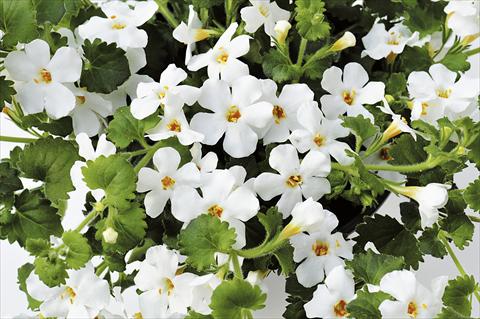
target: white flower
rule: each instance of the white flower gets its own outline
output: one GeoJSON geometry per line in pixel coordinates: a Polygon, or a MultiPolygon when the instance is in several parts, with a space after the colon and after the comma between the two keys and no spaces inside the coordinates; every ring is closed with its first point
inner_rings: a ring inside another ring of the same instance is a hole
{"type": "Polygon", "coordinates": [[[184,104],[193,105],[197,100],[200,93],[200,89],[186,85],[178,85],[187,78],[187,74],[184,70],[177,68],[174,64],[170,64],[162,73],[158,82],[139,83],[137,89],[137,98],[133,99],[131,106],[131,111],[133,116],[138,119],[142,119],[152,114],[161,106],[164,108],[173,107],[181,108],[184,104]]]}
{"type": "Polygon", "coordinates": [[[243,223],[256,215],[259,209],[259,202],[252,190],[244,186],[237,187],[235,176],[228,170],[216,170],[203,177],[203,184],[201,187],[202,195],[201,197],[197,191],[191,187],[186,186],[176,189],[172,201],[172,213],[175,218],[188,224],[190,221],[204,213],[206,213],[223,221],[227,221],[236,230],[237,238],[236,248],[242,248],[245,244],[245,226],[243,223]]]}
{"type": "Polygon", "coordinates": [[[41,314],[46,317],[90,318],[95,317],[101,309],[105,307],[108,303],[110,294],[108,282],[95,275],[93,265],[89,262],[84,268],[77,270],[67,270],[68,276],[64,285],[53,287],[49,287],[44,284],[33,271],[26,280],[27,290],[32,297],[42,302],[40,309],[41,314]]]}
{"type": "Polygon", "coordinates": [[[193,298],[191,308],[195,311],[204,315],[209,315],[212,311],[209,306],[211,302],[211,298],[214,290],[223,281],[213,274],[206,274],[208,275],[199,276],[191,281],[191,286],[193,286],[193,298]]]}
{"type": "Polygon", "coordinates": [[[291,25],[288,21],[284,20],[279,20],[275,25],[274,30],[275,34],[275,38],[279,44],[283,45],[285,42],[288,35],[289,30],[291,29],[291,25]]]}
{"type": "Polygon", "coordinates": [[[50,49],[48,43],[42,40],[38,39],[25,45],[24,51],[14,51],[8,54],[4,61],[5,67],[13,79],[20,82],[16,88],[17,92],[17,100],[20,103],[25,114],[32,114],[41,112],[45,109],[49,116],[56,119],[66,116],[75,106],[75,95],[63,84],[68,83],[72,83],[80,79],[82,67],[82,60],[78,54],[74,49],[65,47],[60,48],[55,52],[54,56],[50,59],[50,49]]]}
{"type": "Polygon", "coordinates": [[[189,12],[188,21],[186,25],[183,21],[174,29],[173,33],[173,37],[178,41],[187,45],[186,53],[185,58],[185,63],[187,66],[192,56],[192,52],[195,48],[195,43],[205,39],[209,37],[209,30],[202,28],[202,23],[199,18],[192,5],[189,5],[189,12]]]}
{"type": "Polygon", "coordinates": [[[322,109],[326,117],[330,119],[337,119],[339,115],[346,113],[350,116],[362,115],[373,122],[373,116],[364,106],[364,104],[373,104],[381,101],[384,96],[385,86],[383,82],[368,82],[369,78],[368,74],[360,64],[352,61],[345,66],[342,78],[342,70],[335,66],[331,67],[324,72],[321,84],[322,88],[331,94],[326,94],[321,97],[321,101],[322,109]]]}
{"type": "Polygon", "coordinates": [[[477,80],[466,76],[462,76],[456,82],[457,73],[451,71],[442,64],[434,64],[429,69],[429,73],[423,71],[410,73],[407,83],[408,92],[413,99],[413,107],[411,115],[412,120],[421,119],[435,125],[437,120],[445,116],[454,119],[458,113],[465,111],[470,104],[475,101],[478,95],[480,88],[477,80]]]}
{"type": "Polygon", "coordinates": [[[415,130],[410,127],[402,116],[393,112],[390,107],[385,97],[383,100],[384,106],[377,106],[382,112],[391,116],[393,121],[391,123],[384,132],[382,137],[382,141],[385,142],[398,135],[402,133],[410,133],[414,140],[416,140],[416,134],[415,130]]]}
{"type": "Polygon", "coordinates": [[[193,300],[192,287],[191,283],[197,276],[190,273],[183,273],[177,274],[179,257],[176,252],[169,250],[165,245],[153,246],[147,250],[145,259],[141,264],[138,272],[134,279],[137,288],[144,292],[139,297],[141,313],[144,318],[164,318],[173,313],[186,315],[188,311],[187,308],[191,305],[193,300]]]}
{"type": "Polygon", "coordinates": [[[389,319],[398,318],[434,318],[442,310],[442,298],[447,282],[448,278],[445,276],[438,277],[432,280],[431,287],[432,288],[428,289],[418,282],[412,272],[405,270],[400,271],[394,271],[387,274],[380,280],[380,290],[393,296],[396,300],[386,300],[381,303],[379,307],[383,318],[389,319]]]}
{"type": "Polygon", "coordinates": [[[328,156],[330,155],[336,159],[341,165],[350,165],[354,160],[346,154],[346,150],[351,150],[348,144],[335,140],[349,135],[349,130],[342,126],[342,120],[338,119],[333,120],[325,119],[322,113],[316,103],[307,103],[298,110],[297,117],[299,124],[304,128],[293,131],[289,139],[301,154],[309,151],[314,152],[318,151],[323,153],[328,156]]]}
{"type": "Polygon", "coordinates": [[[275,1],[271,2],[268,0],[250,0],[251,6],[246,7],[242,8],[240,12],[242,20],[245,22],[245,30],[250,33],[257,32],[258,28],[264,25],[264,29],[266,34],[272,37],[274,36],[274,28],[276,23],[281,20],[288,20],[290,16],[290,12],[286,10],[280,8],[275,1]]]}
{"type": "Polygon", "coordinates": [[[408,28],[401,23],[397,23],[387,31],[383,23],[375,23],[367,35],[362,38],[365,49],[362,53],[362,57],[367,55],[376,60],[389,57],[391,55],[396,55],[402,52],[406,46],[414,46],[419,39],[419,34],[416,30],[413,34],[408,28]]]}
{"type": "Polygon", "coordinates": [[[350,271],[345,270],[343,266],[337,266],[330,271],[325,280],[325,283],[318,286],[313,295],[312,299],[304,305],[307,318],[319,318],[332,319],[345,317],[349,317],[346,307],[349,302],[354,299],[355,293],[355,284],[353,276],[350,271]]]}
{"type": "Polygon", "coordinates": [[[282,231],[281,237],[285,239],[300,233],[303,232],[315,233],[324,229],[333,229],[338,225],[338,221],[335,215],[330,211],[323,209],[322,205],[309,197],[306,201],[296,204],[291,213],[292,217],[290,222],[282,231]]]}
{"type": "Polygon", "coordinates": [[[297,119],[297,110],[305,103],[313,102],[314,98],[314,92],[305,84],[288,84],[283,87],[279,96],[276,95],[277,90],[277,86],[275,82],[271,80],[262,80],[263,96],[261,99],[273,104],[273,108],[271,116],[270,124],[262,134],[264,145],[275,143],[285,142],[288,138],[291,131],[300,128],[297,119]]]}
{"type": "Polygon", "coordinates": [[[86,133],[90,137],[97,135],[106,124],[105,118],[113,114],[113,108],[112,103],[100,95],[95,93],[89,92],[85,89],[76,87],[70,84],[68,87],[72,92],[75,95],[76,103],[75,107],[70,114],[72,118],[73,127],[75,135],[82,133],[86,133]]]}
{"type": "Polygon", "coordinates": [[[229,86],[226,81],[209,79],[203,85],[201,89],[202,92],[198,101],[201,106],[215,113],[196,113],[191,120],[191,128],[195,131],[202,133],[205,137],[202,144],[213,145],[217,143],[221,137],[225,134],[223,145],[224,150],[232,157],[239,158],[247,156],[251,154],[255,151],[258,140],[258,136],[254,129],[264,129],[271,119],[273,107],[270,103],[258,101],[262,94],[260,81],[251,76],[243,76],[233,83],[231,92],[229,86]]]}
{"type": "Polygon", "coordinates": [[[147,32],[138,28],[150,19],[155,13],[158,8],[157,4],[153,1],[138,1],[132,10],[128,4],[120,1],[111,1],[104,4],[100,7],[106,18],[95,16],[91,18],[86,22],[78,27],[79,34],[82,38],[92,40],[98,38],[108,43],[115,43],[120,47],[124,49],[131,48],[142,48],[146,47],[148,40],[147,32]]]}
{"type": "Polygon", "coordinates": [[[480,2],[473,0],[464,0],[462,1],[449,1],[447,5],[444,8],[444,12],[448,14],[447,23],[448,27],[452,29],[455,34],[461,37],[478,34],[480,25],[480,2]]]}
{"type": "Polygon", "coordinates": [[[325,178],[330,173],[331,167],[330,157],[320,152],[309,152],[300,163],[296,148],[289,144],[284,144],[276,147],[270,152],[269,163],[272,168],[279,172],[279,174],[270,173],[266,172],[261,174],[255,179],[254,188],[262,199],[268,201],[277,196],[282,195],[276,205],[285,218],[289,216],[291,211],[296,204],[302,201],[302,195],[306,198],[310,197],[316,201],[331,191],[330,185],[329,181],[325,178]]]}
{"type": "Polygon", "coordinates": [[[355,46],[356,44],[356,39],[353,33],[346,31],[343,36],[339,39],[330,47],[330,51],[335,51],[335,52],[344,50],[344,49],[355,46]]]}
{"type": "Polygon", "coordinates": [[[190,151],[192,157],[192,161],[197,167],[200,171],[202,177],[209,173],[213,172],[217,167],[218,160],[218,156],[213,152],[209,152],[204,156],[202,158],[202,145],[199,143],[194,143],[191,148],[190,151]]]}
{"type": "Polygon", "coordinates": [[[196,142],[201,142],[204,138],[203,134],[191,130],[184,113],[181,107],[177,107],[169,106],[164,109],[164,114],[161,118],[161,120],[156,127],[148,131],[148,137],[152,140],[157,141],[169,138],[169,137],[176,136],[182,145],[190,145],[196,142]]]}
{"type": "Polygon", "coordinates": [[[238,23],[232,23],[229,27],[222,35],[217,42],[214,47],[207,52],[192,57],[188,65],[188,69],[191,71],[197,71],[202,68],[208,66],[207,70],[209,78],[214,79],[221,79],[230,83],[242,76],[249,74],[249,69],[246,63],[239,61],[238,58],[248,53],[249,49],[249,41],[250,37],[246,35],[242,35],[237,37],[232,40],[232,37],[235,33],[238,26],[238,23]]]}
{"type": "Polygon", "coordinates": [[[392,189],[398,193],[413,199],[418,202],[422,228],[430,227],[435,223],[436,223],[439,217],[439,209],[444,207],[448,201],[448,190],[452,187],[448,185],[436,183],[431,183],[423,187],[417,186],[394,186],[392,189]]]}
{"type": "Polygon", "coordinates": [[[139,319],[141,318],[141,314],[138,301],[138,295],[136,291],[136,286],[134,285],[127,288],[122,292],[122,288],[118,286],[112,288],[112,292],[113,296],[110,296],[110,300],[108,305],[102,310],[98,313],[98,318],[107,319],[126,319],[130,318],[139,319]]]}
{"type": "Polygon", "coordinates": [[[184,185],[195,187],[199,186],[200,180],[200,173],[194,163],[188,163],[179,168],[181,158],[178,152],[174,149],[170,147],[159,148],[153,156],[153,162],[156,170],[146,167],[141,168],[138,174],[137,192],[148,192],[145,197],[145,206],[147,215],[153,218],[157,217],[162,213],[167,201],[170,199],[175,188],[184,185]]]}
{"type": "Polygon", "coordinates": [[[92,195],[98,203],[104,197],[105,193],[102,189],[92,190],[88,187],[83,179],[82,168],[86,166],[86,161],[92,160],[92,161],[101,156],[107,157],[116,153],[116,148],[113,143],[107,141],[105,133],[99,136],[96,149],[93,148],[92,142],[86,133],[81,133],[77,135],[75,139],[79,147],[79,155],[85,159],[85,161],[76,161],[70,170],[70,176],[75,187],[75,191],[69,193],[69,208],[66,212],[65,216],[62,220],[62,226],[66,229],[74,229],[85,217],[82,212],[84,208],[87,193],[91,191],[92,195]]]}
{"type": "Polygon", "coordinates": [[[309,235],[302,233],[298,234],[292,237],[290,241],[294,249],[293,260],[301,265],[296,268],[296,273],[299,283],[306,287],[311,287],[319,283],[324,279],[324,275],[329,273],[334,267],[345,264],[342,258],[349,259],[353,258],[352,249],[353,246],[350,241],[345,241],[342,234],[338,232],[332,234],[333,229],[338,225],[338,220],[334,214],[328,214],[316,233],[311,231],[309,235]]]}

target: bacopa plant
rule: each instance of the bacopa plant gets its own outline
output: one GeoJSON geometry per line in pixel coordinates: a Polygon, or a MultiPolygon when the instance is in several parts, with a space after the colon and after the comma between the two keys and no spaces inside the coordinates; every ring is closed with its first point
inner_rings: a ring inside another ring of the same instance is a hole
{"type": "Polygon", "coordinates": [[[473,276],[466,273],[451,247],[462,249],[472,241],[474,224],[480,222],[480,178],[460,190],[452,177],[469,165],[480,166],[479,80],[480,1],[383,0],[294,0],[182,0],[115,1],[87,0],[0,0],[0,97],[3,121],[11,121],[32,137],[0,136],[0,141],[22,143],[0,162],[0,239],[16,242],[35,258],[18,269],[18,282],[32,312],[41,318],[253,318],[256,311],[265,307],[268,291],[262,281],[274,272],[286,278],[287,305],[284,318],[470,318],[472,303],[480,301],[480,289],[473,276]],[[460,272],[457,278],[440,277],[427,284],[414,275],[427,254],[440,259],[450,255],[460,272]],[[401,220],[377,212],[389,193],[406,198],[400,206],[401,220]],[[25,187],[27,179],[37,181],[34,188],[25,187]]]}

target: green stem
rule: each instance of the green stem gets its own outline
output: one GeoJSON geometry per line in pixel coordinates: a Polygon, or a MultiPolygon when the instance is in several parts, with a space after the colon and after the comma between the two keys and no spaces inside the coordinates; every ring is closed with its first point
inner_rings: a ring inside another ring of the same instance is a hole
{"type": "Polygon", "coordinates": [[[344,166],[336,162],[332,162],[331,164],[331,168],[334,169],[338,170],[343,171],[348,174],[354,176],[358,176],[358,173],[356,169],[352,166],[344,166]]]}
{"type": "Polygon", "coordinates": [[[475,216],[469,215],[467,215],[471,221],[480,223],[480,218],[475,216]]]}
{"type": "Polygon", "coordinates": [[[94,209],[95,210],[92,210],[78,226],[74,230],[75,232],[79,232],[95,218],[100,212],[94,209]]]}
{"type": "MultiPolygon", "coordinates": [[[[443,231],[441,231],[438,236],[438,237],[443,244],[447,250],[451,258],[462,276],[466,276],[467,274],[453,250],[448,242],[448,241],[443,233],[443,231]]],[[[475,289],[474,294],[475,296],[479,303],[480,301],[480,295],[475,289]]]]}
{"type": "Polygon", "coordinates": [[[162,0],[155,0],[158,6],[158,10],[169,24],[172,28],[176,28],[179,24],[172,13],[168,8],[167,3],[168,5],[168,1],[162,0]]]}
{"type": "Polygon", "coordinates": [[[130,152],[126,153],[131,157],[134,157],[140,155],[142,155],[148,152],[149,150],[149,148],[145,149],[143,149],[135,151],[130,152]]]}
{"type": "Polygon", "coordinates": [[[463,52],[466,54],[469,56],[470,56],[480,53],[480,47],[478,47],[478,48],[463,52]]]}
{"type": "Polygon", "coordinates": [[[138,173],[142,167],[146,166],[150,161],[154,155],[157,150],[163,145],[163,141],[159,141],[148,149],[147,153],[144,156],[138,163],[135,167],[134,169],[135,173],[138,173]]]}
{"type": "Polygon", "coordinates": [[[303,60],[307,45],[308,41],[307,39],[303,38],[302,37],[301,42],[299,48],[298,56],[297,60],[296,65],[300,67],[302,66],[303,60]]]}
{"type": "Polygon", "coordinates": [[[234,251],[237,255],[248,259],[252,259],[264,256],[274,252],[283,247],[287,243],[287,239],[276,237],[274,240],[264,243],[261,245],[253,248],[234,251]]]}
{"type": "Polygon", "coordinates": [[[4,136],[0,136],[0,141],[18,143],[31,143],[37,141],[37,138],[28,138],[20,137],[4,136]]]}
{"type": "Polygon", "coordinates": [[[225,0],[226,21],[226,26],[228,29],[229,25],[236,19],[233,19],[233,0],[225,0]]]}
{"type": "Polygon", "coordinates": [[[233,253],[230,255],[234,270],[234,276],[240,279],[243,279],[243,272],[242,272],[238,258],[238,256],[234,253],[233,253]]]}
{"type": "Polygon", "coordinates": [[[405,173],[420,172],[433,168],[440,164],[442,160],[437,158],[438,159],[428,159],[424,162],[415,164],[407,165],[365,165],[366,169],[376,171],[393,171],[405,173]]]}
{"type": "Polygon", "coordinates": [[[97,267],[96,271],[95,272],[96,275],[99,276],[103,273],[103,272],[108,266],[106,262],[104,261],[102,261],[97,267]]]}

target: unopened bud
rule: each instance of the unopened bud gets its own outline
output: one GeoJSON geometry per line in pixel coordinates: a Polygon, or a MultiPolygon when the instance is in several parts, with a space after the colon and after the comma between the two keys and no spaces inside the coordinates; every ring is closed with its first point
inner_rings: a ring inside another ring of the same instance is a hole
{"type": "Polygon", "coordinates": [[[105,242],[111,244],[115,244],[117,240],[118,236],[118,234],[112,227],[108,227],[105,231],[103,231],[102,235],[105,242]]]}
{"type": "Polygon", "coordinates": [[[334,43],[330,49],[330,51],[334,51],[335,52],[343,50],[347,48],[352,47],[356,45],[356,39],[353,33],[346,31],[343,36],[334,43]]]}
{"type": "Polygon", "coordinates": [[[98,212],[102,212],[105,208],[105,205],[101,202],[96,202],[94,205],[94,210],[98,212]]]}
{"type": "Polygon", "coordinates": [[[479,37],[480,37],[480,32],[475,34],[469,35],[464,37],[461,42],[463,46],[464,46],[468,45],[474,41],[479,37]]]}
{"type": "Polygon", "coordinates": [[[279,20],[274,27],[275,37],[278,43],[282,45],[285,44],[285,41],[288,35],[288,33],[291,27],[291,25],[288,21],[284,20],[279,20]]]}
{"type": "Polygon", "coordinates": [[[391,104],[392,103],[396,100],[395,99],[392,95],[387,95],[389,94],[385,95],[385,100],[386,98],[387,103],[391,104]]]}

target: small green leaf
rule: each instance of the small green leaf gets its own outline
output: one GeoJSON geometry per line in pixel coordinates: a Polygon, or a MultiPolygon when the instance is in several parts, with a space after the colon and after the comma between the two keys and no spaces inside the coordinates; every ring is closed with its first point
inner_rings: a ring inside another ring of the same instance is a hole
{"type": "Polygon", "coordinates": [[[17,278],[20,290],[24,292],[27,297],[28,304],[28,308],[32,310],[34,310],[38,309],[41,304],[41,302],[31,297],[27,290],[26,281],[30,274],[34,269],[34,265],[30,263],[26,263],[19,268],[17,274],[17,278]]]}
{"type": "Polygon", "coordinates": [[[79,233],[74,231],[68,231],[63,234],[62,238],[63,242],[67,247],[65,260],[68,266],[74,269],[78,269],[82,267],[89,261],[92,256],[92,251],[88,243],[88,240],[79,233]]]}
{"type": "Polygon", "coordinates": [[[252,311],[258,310],[265,307],[266,294],[262,292],[259,286],[253,286],[247,281],[236,278],[229,281],[223,281],[213,292],[210,306],[214,318],[223,318],[234,319],[253,318],[252,311]]]}
{"type": "Polygon", "coordinates": [[[37,24],[42,24],[46,22],[49,22],[55,25],[60,21],[66,12],[66,9],[64,4],[64,0],[33,0],[36,11],[37,24]]]}
{"type": "Polygon", "coordinates": [[[404,73],[391,73],[386,84],[386,91],[388,94],[395,95],[400,95],[406,91],[407,81],[404,73]]]}
{"type": "Polygon", "coordinates": [[[5,196],[13,196],[14,192],[23,188],[23,184],[18,176],[19,172],[13,168],[12,168],[10,163],[5,161],[6,162],[0,162],[0,180],[2,181],[0,185],[0,201],[5,196]]]}
{"type": "Polygon", "coordinates": [[[283,229],[283,219],[281,214],[276,207],[270,207],[265,214],[261,213],[257,213],[257,217],[264,228],[266,232],[265,241],[268,241],[274,237],[279,232],[283,229]]]}
{"type": "Polygon", "coordinates": [[[440,62],[446,66],[446,67],[452,71],[457,72],[464,72],[470,69],[470,64],[467,60],[469,56],[465,53],[461,52],[451,54],[447,54],[440,62]]]}
{"type": "Polygon", "coordinates": [[[117,47],[114,43],[108,44],[96,38],[93,42],[86,39],[82,47],[84,52],[84,68],[82,72],[80,81],[82,87],[86,87],[88,91],[108,94],[115,90],[130,77],[130,73],[128,61],[125,55],[125,51],[117,47]]]}
{"type": "Polygon", "coordinates": [[[155,115],[150,116],[142,120],[138,120],[133,117],[130,111],[130,107],[126,106],[120,108],[115,112],[113,120],[109,123],[108,130],[108,138],[115,143],[115,145],[121,148],[125,148],[135,140],[143,142],[145,133],[148,130],[154,127],[159,122],[159,117],[155,115]]]}
{"type": "Polygon", "coordinates": [[[406,228],[414,233],[415,232],[422,229],[421,224],[421,219],[420,214],[418,208],[418,204],[412,201],[409,202],[401,203],[400,204],[401,219],[406,228]]]}
{"type": "Polygon", "coordinates": [[[10,47],[15,46],[18,42],[27,43],[36,38],[37,32],[35,14],[35,10],[32,1],[2,0],[0,0],[0,29],[5,33],[2,39],[3,46],[10,47]]]}
{"type": "Polygon", "coordinates": [[[420,163],[426,160],[428,154],[422,149],[427,145],[425,141],[421,138],[417,138],[417,141],[414,140],[410,134],[404,134],[396,139],[394,143],[390,149],[389,153],[393,158],[391,165],[400,165],[413,164],[420,163]]]}
{"type": "Polygon", "coordinates": [[[181,248],[181,252],[187,256],[186,262],[201,271],[215,264],[214,254],[217,252],[227,253],[235,242],[236,236],[234,229],[229,228],[229,224],[207,214],[203,214],[192,221],[185,229],[180,232],[179,243],[181,248]]]}
{"type": "Polygon", "coordinates": [[[27,238],[25,247],[26,249],[31,255],[36,256],[40,256],[44,257],[48,255],[48,252],[51,246],[50,242],[47,240],[39,238],[35,239],[31,238],[27,238]]]}
{"type": "Polygon", "coordinates": [[[447,232],[452,239],[456,246],[460,249],[462,249],[469,244],[473,237],[474,231],[474,225],[467,216],[463,213],[464,214],[450,214],[444,219],[440,223],[441,229],[447,232]]]}
{"type": "MultiPolygon", "coordinates": [[[[459,276],[453,280],[449,280],[442,299],[444,303],[444,306],[450,308],[460,314],[464,316],[469,317],[471,313],[472,305],[471,307],[470,297],[473,293],[475,289],[475,280],[473,276],[459,276]]],[[[445,313],[445,307],[443,311],[445,313]]]]}
{"type": "Polygon", "coordinates": [[[404,268],[404,258],[383,254],[376,254],[370,249],[365,253],[356,254],[352,260],[346,262],[347,267],[353,270],[355,278],[362,279],[365,283],[377,285],[379,284],[381,279],[385,274],[395,270],[400,270],[404,268]]]}
{"type": "Polygon", "coordinates": [[[475,211],[480,212],[480,178],[477,178],[474,182],[470,183],[463,193],[463,197],[470,208],[471,208],[475,211]]]}
{"type": "Polygon", "coordinates": [[[342,124],[343,126],[351,129],[353,133],[364,141],[378,133],[379,129],[371,123],[371,121],[361,115],[354,117],[345,117],[342,124]]]}
{"type": "Polygon", "coordinates": [[[292,64],[290,60],[284,55],[276,49],[271,49],[268,53],[264,55],[264,59],[262,65],[265,75],[271,78],[277,82],[284,82],[298,78],[302,75],[302,70],[297,66],[292,64]]]}
{"type": "Polygon", "coordinates": [[[325,6],[324,2],[320,0],[296,0],[295,19],[297,23],[296,27],[300,35],[307,40],[314,41],[328,37],[330,33],[330,25],[325,20],[324,14],[325,10],[324,6],[325,6]]]}
{"type": "Polygon", "coordinates": [[[273,253],[274,255],[277,259],[280,265],[282,275],[287,276],[294,272],[295,268],[295,264],[293,260],[293,247],[289,245],[277,250],[273,253]]]}
{"type": "Polygon", "coordinates": [[[395,256],[404,256],[406,266],[410,266],[417,270],[420,261],[423,261],[421,253],[418,246],[418,241],[412,233],[411,233],[395,219],[389,216],[376,215],[373,217],[367,217],[364,219],[364,223],[358,225],[356,229],[359,236],[354,239],[357,242],[354,248],[358,251],[362,251],[364,246],[368,241],[372,242],[379,251],[383,253],[395,256]]]}
{"type": "Polygon", "coordinates": [[[363,290],[359,290],[355,299],[347,304],[347,310],[352,318],[361,319],[381,319],[382,316],[378,308],[384,300],[389,299],[389,294],[382,292],[378,292],[370,293],[363,290]]]}
{"type": "Polygon", "coordinates": [[[438,225],[433,225],[433,227],[425,229],[420,237],[418,238],[420,251],[424,254],[429,254],[437,258],[441,258],[447,254],[446,249],[442,242],[438,239],[438,235],[439,229],[438,225]]]}
{"type": "Polygon", "coordinates": [[[190,310],[185,318],[186,319],[213,319],[215,318],[211,315],[204,315],[200,313],[196,312],[192,310],[190,310]]]}
{"type": "Polygon", "coordinates": [[[98,189],[103,189],[105,192],[105,204],[121,208],[129,207],[128,200],[135,197],[134,192],[136,188],[136,183],[137,177],[132,166],[125,158],[120,155],[112,155],[108,157],[101,156],[93,161],[88,161],[87,166],[82,168],[84,179],[88,187],[93,190],[98,189]]]}
{"type": "Polygon", "coordinates": [[[13,89],[14,82],[9,80],[8,79],[7,81],[5,76],[0,76],[0,104],[1,108],[3,108],[5,104],[5,102],[11,103],[12,101],[12,96],[16,94],[16,92],[14,88],[13,89]]]}
{"type": "Polygon", "coordinates": [[[54,204],[59,205],[61,200],[69,199],[67,193],[74,190],[70,177],[70,170],[76,160],[80,159],[73,144],[60,138],[54,138],[48,137],[39,140],[34,143],[27,145],[20,154],[20,158],[17,164],[18,168],[23,172],[25,177],[31,178],[45,182],[45,194],[47,198],[51,200],[54,204]]]}
{"type": "Polygon", "coordinates": [[[52,260],[46,257],[37,257],[34,262],[35,268],[35,272],[39,277],[47,286],[52,287],[65,283],[65,279],[69,276],[68,275],[65,268],[65,263],[61,260],[57,258],[57,259],[52,260]]]}

